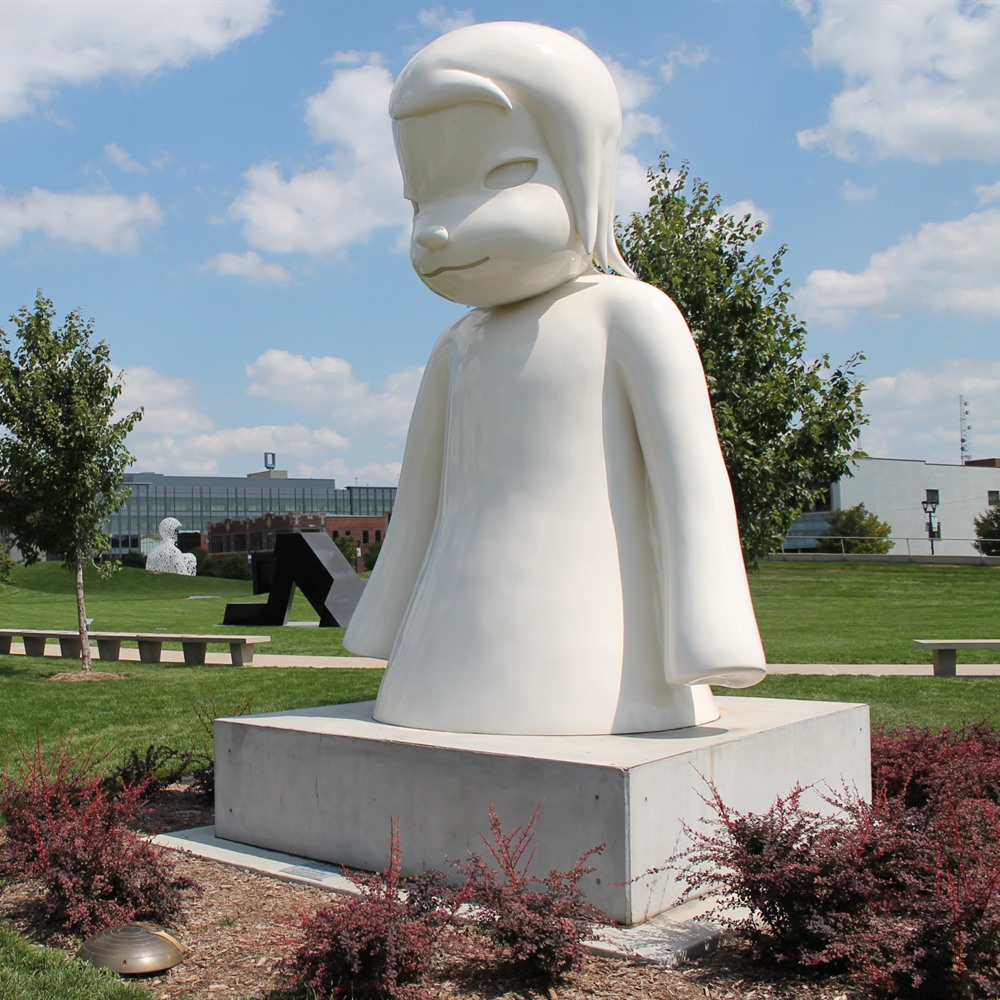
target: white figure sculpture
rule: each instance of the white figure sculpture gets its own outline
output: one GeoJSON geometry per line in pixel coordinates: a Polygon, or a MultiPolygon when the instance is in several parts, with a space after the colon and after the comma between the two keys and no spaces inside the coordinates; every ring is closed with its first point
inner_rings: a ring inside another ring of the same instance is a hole
{"type": "Polygon", "coordinates": [[[415,56],[396,81],[390,107],[407,198],[414,204],[411,262],[431,291],[473,308],[442,334],[427,364],[409,430],[391,532],[344,639],[350,650],[389,659],[373,715],[380,722],[425,729],[506,734],[598,734],[648,732],[706,723],[718,717],[709,683],[743,687],[763,679],[765,662],[747,585],[731,492],[696,346],[681,314],[663,293],[636,280],[620,257],[613,232],[615,175],[622,120],[611,75],[593,52],[567,34],[532,24],[506,22],[469,26],[440,37],[415,56]]]}
{"type": "Polygon", "coordinates": [[[152,548],[147,557],[146,564],[146,571],[196,576],[197,561],[194,553],[182,553],[177,545],[177,532],[182,526],[180,521],[172,517],[167,517],[160,522],[159,529],[160,541],[152,548]]]}

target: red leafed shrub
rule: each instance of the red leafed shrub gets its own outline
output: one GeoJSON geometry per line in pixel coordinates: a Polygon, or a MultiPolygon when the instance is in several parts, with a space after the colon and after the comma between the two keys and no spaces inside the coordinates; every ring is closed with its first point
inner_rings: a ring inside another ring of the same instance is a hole
{"type": "Polygon", "coordinates": [[[308,991],[318,1000],[336,997],[407,1000],[424,996],[418,984],[426,975],[437,952],[440,936],[465,898],[461,891],[444,890],[444,876],[436,872],[416,881],[423,889],[408,899],[405,891],[409,881],[401,877],[401,851],[398,827],[393,826],[389,864],[385,872],[373,873],[345,870],[345,875],[357,886],[361,893],[304,918],[299,926],[303,935],[294,952],[282,962],[287,989],[308,991]]]}
{"type": "Polygon", "coordinates": [[[595,924],[607,921],[600,912],[585,900],[579,884],[583,876],[595,870],[586,863],[604,848],[603,844],[585,853],[570,870],[550,872],[544,879],[528,875],[535,851],[529,851],[540,805],[524,828],[505,833],[495,808],[490,804],[490,828],[492,843],[483,838],[496,866],[475,855],[455,866],[468,879],[470,903],[476,908],[475,922],[502,951],[510,967],[527,977],[556,982],[581,965],[585,952],[583,942],[592,934],[595,924]]]}
{"type": "Polygon", "coordinates": [[[709,800],[715,814],[705,830],[689,831],[694,845],[676,859],[690,895],[705,892],[748,908],[748,917],[730,923],[749,940],[757,957],[765,961],[853,971],[879,997],[996,998],[1000,990],[1000,735],[981,724],[955,732],[932,733],[912,727],[898,734],[878,731],[873,738],[873,803],[844,794],[828,798],[836,813],[826,817],[802,808],[802,788],[778,800],[763,814],[742,814],[728,808],[711,785],[709,800]]]}
{"type": "Polygon", "coordinates": [[[925,810],[935,814],[944,797],[954,801],[970,799],[1000,802],[1000,734],[982,722],[965,726],[956,731],[946,727],[938,733],[911,725],[900,732],[879,728],[872,734],[872,765],[873,787],[884,792],[887,798],[901,801],[908,809],[925,810]]]}
{"type": "Polygon", "coordinates": [[[43,889],[43,912],[65,929],[87,935],[109,926],[146,918],[166,924],[180,912],[180,882],[171,879],[172,869],[163,850],[141,838],[127,826],[140,811],[147,795],[146,783],[127,785],[114,795],[102,775],[96,772],[95,752],[74,753],[67,739],[47,759],[39,744],[30,752],[21,747],[21,773],[0,775],[0,811],[7,821],[0,849],[0,877],[35,880],[43,889]]]}
{"type": "Polygon", "coordinates": [[[755,957],[765,961],[837,969],[848,963],[851,938],[866,924],[874,897],[894,898],[905,895],[909,887],[909,844],[899,838],[896,827],[879,819],[880,809],[856,800],[841,800],[842,817],[825,816],[802,807],[804,789],[797,787],[761,814],[741,813],[726,806],[712,784],[709,801],[716,815],[707,831],[687,831],[695,844],[673,861],[681,861],[688,894],[706,893],[737,902],[748,914],[729,923],[750,941],[755,957]]]}

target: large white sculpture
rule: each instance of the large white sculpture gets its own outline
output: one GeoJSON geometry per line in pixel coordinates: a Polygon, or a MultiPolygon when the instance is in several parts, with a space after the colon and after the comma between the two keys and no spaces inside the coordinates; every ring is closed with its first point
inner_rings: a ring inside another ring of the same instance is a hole
{"type": "Polygon", "coordinates": [[[172,517],[162,519],[159,526],[160,541],[156,543],[147,556],[146,571],[196,576],[197,561],[194,553],[182,553],[177,545],[178,531],[182,526],[180,521],[172,517]]]}
{"type": "Polygon", "coordinates": [[[442,731],[540,735],[648,732],[706,723],[718,717],[709,683],[743,687],[763,679],[765,663],[742,561],[733,501],[698,353],[683,317],[665,294],[635,280],[619,254],[613,232],[615,175],[621,125],[620,105],[609,72],[593,52],[569,35],[531,23],[492,23],[462,28],[433,41],[405,67],[392,92],[391,111],[406,195],[414,207],[411,260],[422,281],[438,295],[474,307],[442,334],[427,364],[409,430],[392,529],[344,639],[350,650],[390,660],[373,714],[379,722],[442,731]]]}

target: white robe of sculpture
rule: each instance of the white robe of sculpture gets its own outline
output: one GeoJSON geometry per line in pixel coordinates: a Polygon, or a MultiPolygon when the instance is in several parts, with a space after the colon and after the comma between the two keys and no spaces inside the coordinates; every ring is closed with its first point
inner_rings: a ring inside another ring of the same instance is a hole
{"type": "Polygon", "coordinates": [[[526,302],[469,312],[442,336],[427,365],[409,433],[391,531],[344,641],[350,649],[390,659],[374,713],[378,721],[443,730],[540,734],[645,732],[705,723],[717,717],[708,682],[744,686],[763,677],[764,659],[743,567],[730,486],[714,429],[706,386],[692,337],[674,304],[655,288],[627,279],[596,274],[579,278],[526,302]]]}
{"type": "Polygon", "coordinates": [[[177,534],[182,525],[176,518],[168,517],[161,521],[159,527],[160,541],[156,543],[147,556],[146,571],[196,576],[197,562],[194,553],[182,553],[177,545],[177,534]]]}

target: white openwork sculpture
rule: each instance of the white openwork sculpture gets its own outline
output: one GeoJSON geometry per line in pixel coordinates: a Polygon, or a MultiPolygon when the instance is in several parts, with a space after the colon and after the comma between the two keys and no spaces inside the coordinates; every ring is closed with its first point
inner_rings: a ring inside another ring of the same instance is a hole
{"type": "Polygon", "coordinates": [[[406,195],[414,207],[411,260],[422,281],[438,295],[474,307],[442,334],[428,362],[411,421],[391,531],[344,640],[350,650],[390,660],[373,714],[379,722],[443,731],[544,735],[648,732],[707,723],[719,716],[709,683],[743,688],[764,678],[765,662],[743,565],[733,501],[697,349],[680,311],[663,293],[634,279],[614,242],[614,195],[622,112],[611,76],[595,54],[569,35],[531,23],[492,23],[462,28],[437,39],[414,57],[395,83],[390,108],[406,195]]]}
{"type": "Polygon", "coordinates": [[[180,521],[172,517],[167,517],[160,522],[159,529],[160,541],[156,543],[147,556],[146,571],[196,576],[197,561],[194,553],[182,553],[177,545],[177,532],[182,526],[180,521]]]}

